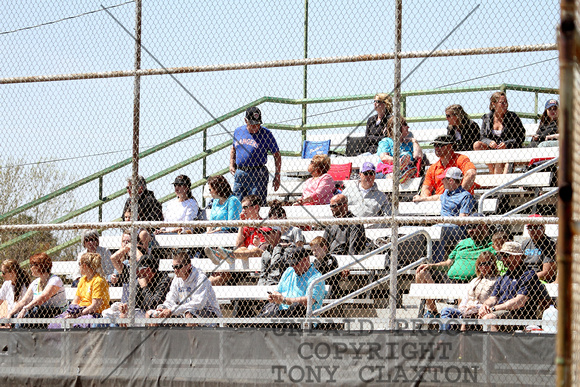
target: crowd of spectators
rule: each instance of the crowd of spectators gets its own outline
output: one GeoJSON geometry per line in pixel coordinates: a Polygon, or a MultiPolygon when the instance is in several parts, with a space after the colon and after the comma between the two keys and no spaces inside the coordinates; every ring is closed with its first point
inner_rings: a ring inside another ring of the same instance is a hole
{"type": "MultiPolygon", "coordinates": [[[[303,227],[212,227],[200,231],[194,228],[166,227],[138,230],[136,258],[137,283],[130,282],[131,233],[124,231],[120,249],[113,254],[99,245],[99,233],[90,229],[81,235],[83,249],[78,258],[79,269],[73,276],[76,295],[68,306],[62,279],[51,273],[52,262],[47,254],[36,254],[29,258],[33,282],[14,259],[2,263],[4,283],[0,291],[0,303],[6,303],[8,317],[100,317],[123,318],[128,316],[127,294],[130,289],[136,289],[136,316],[157,319],[176,317],[201,318],[222,316],[213,287],[240,282],[236,275],[223,270],[207,276],[192,264],[192,255],[187,251],[175,252],[172,257],[173,280],[159,268],[160,256],[156,254],[156,235],[205,232],[210,239],[212,234],[237,233],[234,249],[208,247],[202,252],[217,265],[260,256],[262,264],[257,285],[276,285],[278,290],[268,295],[268,301],[259,311],[259,316],[278,317],[305,316],[307,300],[306,289],[313,280],[338,268],[337,255],[361,255],[374,249],[373,241],[367,238],[364,225],[347,221],[354,218],[391,216],[390,198],[379,190],[375,180],[393,172],[395,141],[400,145],[399,160],[401,183],[414,175],[422,175],[423,150],[411,133],[405,117],[393,117],[390,96],[378,93],[374,100],[376,115],[368,118],[366,130],[368,152],[378,156],[378,163],[364,162],[359,171],[358,181],[339,192],[329,171],[332,162],[328,155],[315,155],[308,167],[310,178],[303,183],[302,195],[293,205],[329,205],[333,217],[346,222],[323,227],[323,236],[316,237],[307,245],[303,234],[311,225],[303,227]],[[124,286],[122,302],[110,303],[108,286],[124,286]]],[[[486,222],[464,226],[443,223],[440,242],[431,262],[420,265],[416,271],[416,283],[464,283],[470,286],[457,308],[445,307],[439,316],[435,300],[426,300],[425,318],[522,318],[534,316],[548,298],[543,283],[556,279],[555,242],[547,236],[543,225],[527,225],[529,236],[522,244],[511,241],[508,232],[495,231],[486,222]]],[[[506,94],[498,91],[490,98],[490,112],[484,115],[481,130],[460,105],[450,105],[445,111],[448,123],[447,134],[436,137],[432,143],[438,161],[427,168],[420,192],[412,198],[413,202],[440,201],[442,217],[485,215],[475,213],[474,187],[476,168],[469,158],[455,151],[509,149],[523,147],[525,132],[518,115],[509,110],[506,94]]],[[[273,133],[262,126],[262,112],[253,106],[246,111],[245,124],[235,130],[229,169],[234,175],[234,189],[223,176],[212,176],[207,180],[211,199],[209,220],[263,220],[259,209],[266,205],[267,187],[270,178],[266,163],[267,152],[273,153],[275,165],[272,184],[275,191],[280,187],[281,155],[273,133]]],[[[127,199],[123,211],[123,220],[164,221],[191,221],[200,219],[202,211],[191,192],[191,178],[180,174],[174,181],[175,198],[167,203],[165,211],[141,175],[137,180],[137,216],[131,215],[131,199],[127,199]]],[[[557,140],[558,100],[549,100],[530,146],[540,146],[543,141],[557,140]]],[[[341,277],[348,277],[348,270],[317,284],[313,296],[314,309],[320,308],[324,297],[337,296],[341,277]]],[[[287,219],[281,202],[273,202],[267,219],[287,219]]],[[[489,173],[505,173],[505,164],[489,163],[489,173]]],[[[127,189],[130,193],[132,180],[128,179],[127,189]]]]}

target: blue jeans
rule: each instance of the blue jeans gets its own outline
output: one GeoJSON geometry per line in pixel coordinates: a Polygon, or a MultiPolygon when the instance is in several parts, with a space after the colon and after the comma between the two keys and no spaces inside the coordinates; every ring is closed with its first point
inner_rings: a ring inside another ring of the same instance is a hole
{"type": "Polygon", "coordinates": [[[266,167],[246,170],[237,169],[234,178],[234,185],[233,192],[240,201],[245,197],[249,195],[256,195],[260,197],[264,206],[266,204],[267,190],[269,175],[266,167]]]}
{"type": "MultiPolygon", "coordinates": [[[[460,310],[456,308],[450,307],[446,307],[442,309],[440,316],[442,320],[447,319],[453,319],[457,320],[462,319],[462,314],[460,310]]],[[[450,324],[441,324],[440,330],[444,331],[445,330],[450,330],[450,324]]]]}

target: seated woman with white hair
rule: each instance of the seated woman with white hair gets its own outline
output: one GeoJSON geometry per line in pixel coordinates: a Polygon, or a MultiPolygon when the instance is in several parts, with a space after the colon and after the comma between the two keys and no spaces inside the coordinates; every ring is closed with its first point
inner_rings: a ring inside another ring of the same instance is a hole
{"type": "MultiPolygon", "coordinates": [[[[99,234],[97,230],[84,230],[81,235],[81,239],[84,249],[77,255],[77,261],[80,265],[80,258],[86,253],[95,253],[100,255],[105,279],[110,280],[110,276],[113,274],[114,270],[113,264],[111,260],[111,252],[106,248],[100,246],[99,234]]],[[[72,275],[73,281],[73,286],[76,286],[81,275],[77,265],[73,274],[72,275]]]]}

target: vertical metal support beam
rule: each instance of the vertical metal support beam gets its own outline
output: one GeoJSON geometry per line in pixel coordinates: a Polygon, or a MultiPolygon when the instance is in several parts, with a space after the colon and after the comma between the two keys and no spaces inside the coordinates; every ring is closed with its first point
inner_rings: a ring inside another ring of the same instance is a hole
{"type": "MultiPolygon", "coordinates": [[[[138,211],[137,200],[138,188],[137,183],[139,172],[139,150],[140,106],[140,76],[136,75],[134,81],[133,127],[132,169],[131,211],[133,221],[138,220],[139,215],[138,211]]],[[[131,285],[136,284],[136,255],[138,232],[138,227],[131,226],[131,233],[130,267],[129,292],[129,301],[128,305],[130,322],[129,326],[134,326],[135,314],[135,305],[136,287],[131,285]]],[[[141,69],[141,24],[142,0],[135,0],[135,70],[141,69]]]]}
{"type": "MultiPolygon", "coordinates": [[[[395,219],[399,211],[399,202],[400,150],[399,130],[394,130],[393,141],[393,181],[392,204],[392,232],[391,241],[392,243],[390,265],[390,273],[396,273],[398,265],[398,224],[395,219]]],[[[400,112],[401,84],[401,59],[400,54],[401,50],[402,30],[402,0],[396,0],[395,21],[395,51],[394,74],[393,110],[394,118],[394,128],[399,128],[401,123],[399,118],[400,112]]],[[[397,294],[397,276],[391,274],[389,290],[389,314],[388,329],[395,329],[397,294]]]]}
{"type": "Polygon", "coordinates": [[[406,117],[407,113],[406,112],[406,96],[401,96],[400,99],[400,105],[401,115],[402,117],[406,117]]]}
{"type": "Polygon", "coordinates": [[[574,119],[574,100],[575,82],[574,78],[575,36],[576,32],[575,21],[575,7],[574,0],[561,0],[561,21],[559,31],[560,87],[560,99],[561,107],[559,119],[560,151],[558,207],[559,223],[558,247],[557,254],[559,291],[558,296],[558,325],[556,341],[556,386],[570,386],[572,381],[572,351],[574,347],[572,335],[572,326],[571,321],[573,308],[572,285],[573,220],[573,133],[575,124],[574,119]]]}
{"type": "MultiPolygon", "coordinates": [[[[98,191],[98,195],[99,201],[103,202],[103,178],[101,175],[98,180],[99,186],[98,191]]],[[[103,211],[102,208],[102,202],[99,206],[98,215],[98,221],[101,222],[102,222],[103,211]]]]}
{"type": "MultiPolygon", "coordinates": [[[[304,0],[304,59],[308,58],[308,9],[309,7],[308,0],[304,0]]],[[[303,72],[303,97],[304,99],[308,98],[307,77],[307,65],[304,65],[303,72]]],[[[307,123],[307,104],[302,104],[302,126],[305,126],[307,123]]],[[[306,130],[302,128],[302,144],[306,139],[306,130]]]]}
{"type": "MultiPolygon", "coordinates": [[[[202,176],[204,179],[207,178],[207,155],[203,157],[202,162],[202,176]]],[[[207,150],[207,129],[203,129],[203,138],[202,151],[205,153],[207,150]]],[[[205,198],[202,193],[202,206],[204,207],[206,206],[206,202],[205,198]]],[[[203,193],[203,188],[202,191],[203,193]]]]}

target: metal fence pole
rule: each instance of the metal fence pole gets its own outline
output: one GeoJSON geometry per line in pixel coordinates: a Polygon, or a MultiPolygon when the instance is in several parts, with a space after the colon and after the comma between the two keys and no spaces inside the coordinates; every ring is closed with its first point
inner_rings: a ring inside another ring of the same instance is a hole
{"type": "MultiPolygon", "coordinates": [[[[139,215],[137,201],[137,196],[139,188],[137,185],[139,170],[139,146],[140,102],[140,77],[135,75],[134,86],[133,123],[132,174],[131,207],[132,221],[138,220],[139,215]]],[[[133,226],[131,230],[130,272],[129,287],[129,310],[130,326],[134,326],[135,314],[135,298],[136,288],[134,285],[136,282],[136,255],[138,232],[138,228],[133,226]]],[[[141,0],[136,0],[135,4],[136,8],[135,33],[135,69],[139,71],[141,64],[141,17],[142,5],[141,0]]]]}
{"type": "MultiPolygon", "coordinates": [[[[392,234],[391,238],[392,244],[390,264],[390,273],[396,273],[398,265],[398,224],[394,219],[398,215],[399,199],[399,186],[400,164],[399,159],[400,151],[399,147],[400,143],[397,129],[401,124],[399,117],[400,111],[401,81],[401,58],[399,55],[401,51],[402,27],[402,0],[396,0],[395,23],[395,47],[394,76],[393,111],[394,120],[393,131],[393,181],[392,204],[392,234]]],[[[389,294],[389,314],[388,329],[395,329],[397,298],[397,275],[392,275],[390,279],[389,294]]]]}
{"type": "MultiPolygon", "coordinates": [[[[309,7],[308,0],[304,0],[304,59],[308,59],[308,5],[309,7]]],[[[303,98],[307,100],[307,90],[308,92],[307,84],[307,65],[304,65],[303,72],[303,98]]],[[[305,126],[307,123],[307,104],[302,104],[302,126],[305,126]]],[[[302,142],[306,141],[306,130],[302,128],[302,142]]]]}
{"type": "Polygon", "coordinates": [[[557,252],[559,289],[558,300],[558,325],[556,343],[556,386],[570,386],[572,382],[572,369],[571,371],[573,345],[571,320],[572,316],[572,262],[573,240],[572,224],[573,204],[572,168],[573,156],[574,104],[574,77],[575,37],[576,31],[575,24],[575,7],[574,0],[562,0],[561,5],[561,18],[559,42],[560,56],[560,89],[561,111],[559,119],[560,145],[559,190],[558,210],[559,218],[558,253],[557,252]]]}

